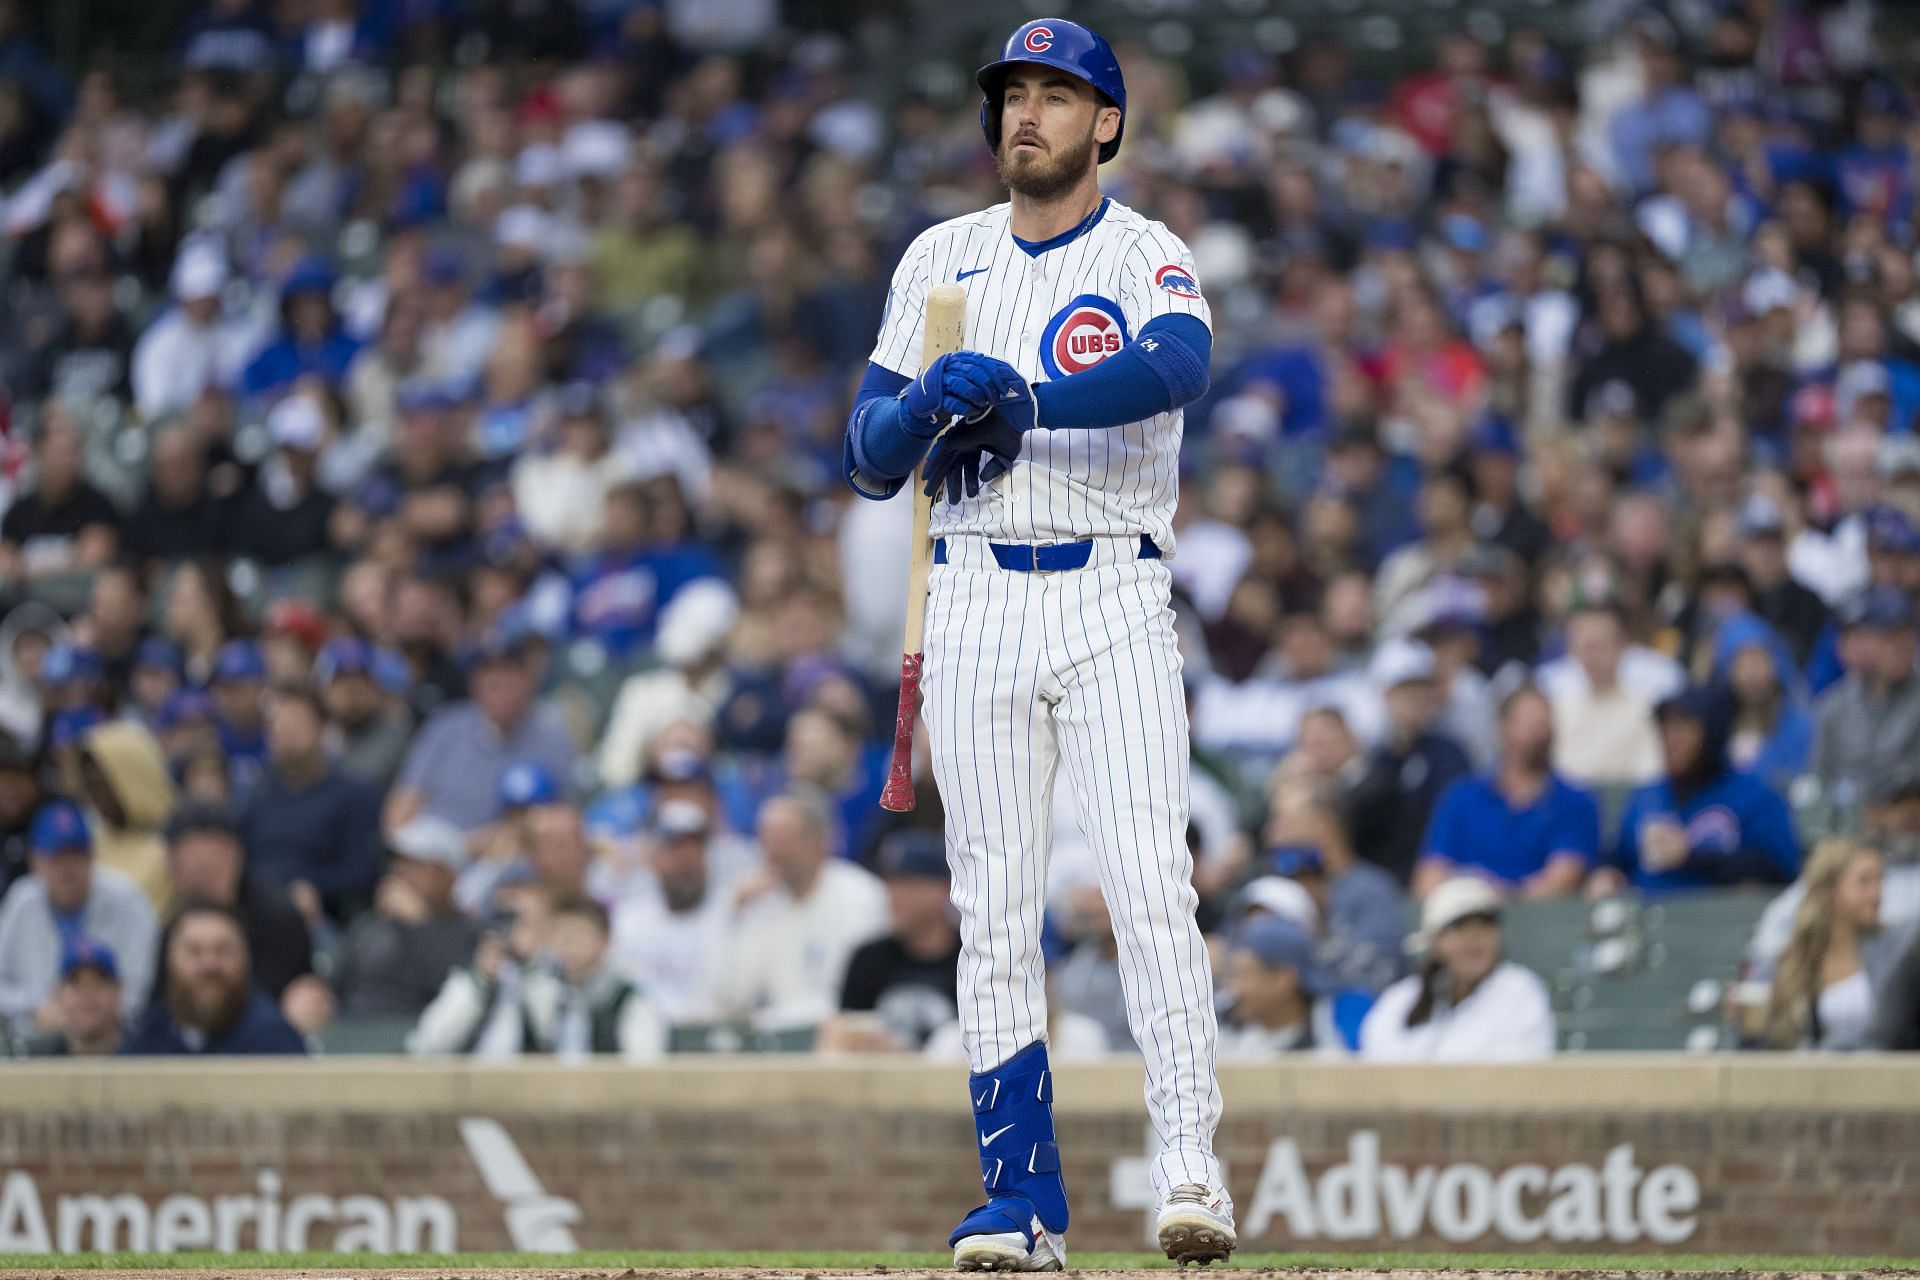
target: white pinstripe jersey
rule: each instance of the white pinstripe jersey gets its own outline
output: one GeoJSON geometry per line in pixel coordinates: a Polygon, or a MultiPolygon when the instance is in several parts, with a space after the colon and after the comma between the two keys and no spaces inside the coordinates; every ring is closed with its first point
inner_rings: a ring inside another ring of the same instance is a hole
{"type": "MultiPolygon", "coordinates": [[[[925,301],[932,284],[957,281],[968,295],[965,347],[1005,360],[1034,384],[1088,369],[1136,338],[1144,325],[1162,314],[1189,314],[1211,323],[1187,247],[1164,226],[1107,197],[1086,224],[1037,246],[1022,246],[1009,231],[1010,204],[1004,203],[933,226],[913,241],[896,269],[872,362],[911,378],[919,375],[925,301]]],[[[931,525],[934,535],[975,534],[1002,541],[1047,543],[1101,535],[1148,535],[1171,556],[1183,414],[1178,410],[1108,429],[1037,430],[1026,437],[1016,466],[973,499],[935,503],[931,525]]]]}

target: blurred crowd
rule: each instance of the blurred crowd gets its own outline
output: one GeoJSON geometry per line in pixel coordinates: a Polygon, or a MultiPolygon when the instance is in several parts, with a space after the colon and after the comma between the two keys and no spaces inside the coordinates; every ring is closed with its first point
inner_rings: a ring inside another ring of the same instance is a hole
{"type": "MultiPolygon", "coordinates": [[[[16,0],[0,0],[0,392],[0,1027],[19,1053],[292,1052],[355,1040],[494,1057],[758,1047],[960,1055],[940,803],[921,755],[915,812],[879,810],[903,604],[907,504],[855,502],[839,480],[841,434],[900,249],[927,224],[1001,199],[970,96],[874,75],[869,54],[931,11],[869,4],[847,34],[830,6],[758,0],[204,0],[183,32],[164,86],[135,96],[112,68],[57,65],[16,0]]],[[[1544,1056],[1557,1042],[1547,984],[1502,956],[1501,917],[1515,900],[1781,887],[1751,941],[1741,1037],[1778,1048],[1920,1043],[1920,710],[1915,611],[1920,572],[1920,315],[1915,68],[1869,0],[1588,0],[1584,29],[1442,33],[1412,72],[1383,79],[1338,28],[1199,60],[1157,52],[1113,9],[1130,98],[1125,145],[1102,184],[1187,240],[1216,321],[1212,391],[1189,411],[1174,571],[1193,729],[1193,873],[1215,958],[1227,1056],[1302,1051],[1423,1059],[1544,1056]]],[[[1055,1054],[1129,1051],[1116,946],[1065,784],[1048,887],[1055,1054]]],[[[970,72],[1005,32],[981,28],[950,52],[970,72]]]]}

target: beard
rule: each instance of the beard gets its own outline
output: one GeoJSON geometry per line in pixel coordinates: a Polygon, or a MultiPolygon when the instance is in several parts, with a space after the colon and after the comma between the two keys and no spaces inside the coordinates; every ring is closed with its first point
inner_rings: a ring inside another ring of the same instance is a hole
{"type": "Polygon", "coordinates": [[[1091,124],[1084,137],[1057,152],[1015,153],[1013,148],[1017,138],[1004,138],[995,156],[996,170],[1001,183],[1014,193],[1043,204],[1058,199],[1071,191],[1087,172],[1095,148],[1094,129],[1091,124]]]}
{"type": "Polygon", "coordinates": [[[169,974],[166,996],[168,1008],[181,1026],[195,1029],[213,1039],[238,1022],[249,998],[246,982],[231,983],[219,978],[195,982],[169,974]]]}

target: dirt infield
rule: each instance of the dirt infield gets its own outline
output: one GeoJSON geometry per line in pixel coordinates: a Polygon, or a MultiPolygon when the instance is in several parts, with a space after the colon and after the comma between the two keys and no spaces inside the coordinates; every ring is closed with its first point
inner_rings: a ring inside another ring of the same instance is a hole
{"type": "MultiPolygon", "coordinates": [[[[310,1270],[196,1269],[52,1272],[0,1271],[0,1280],[877,1280],[956,1280],[961,1272],[880,1268],[855,1271],[746,1267],[609,1271],[585,1269],[379,1270],[310,1270]]],[[[1889,1268],[1826,1271],[1450,1270],[1279,1268],[1212,1268],[1211,1275],[1278,1277],[1288,1280],[1730,1280],[1840,1280],[1852,1277],[1913,1277],[1915,1272],[1889,1268]]],[[[1140,1280],[1140,1270],[1070,1270],[1065,1275],[1083,1280],[1140,1280]]],[[[1196,1278],[1210,1269],[1188,1268],[1186,1275],[1196,1278]]]]}

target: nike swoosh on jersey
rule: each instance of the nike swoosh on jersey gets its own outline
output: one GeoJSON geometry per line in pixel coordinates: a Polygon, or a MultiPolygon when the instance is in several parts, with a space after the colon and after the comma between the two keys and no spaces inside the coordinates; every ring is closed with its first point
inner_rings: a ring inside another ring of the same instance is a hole
{"type": "Polygon", "coordinates": [[[1015,1126],[1014,1124],[1010,1124],[990,1134],[981,1134],[981,1144],[982,1148],[990,1146],[992,1142],[1015,1126]]]}
{"type": "Polygon", "coordinates": [[[990,270],[990,267],[985,267],[960,271],[956,274],[955,281],[963,281],[972,276],[984,273],[990,270]]]}

